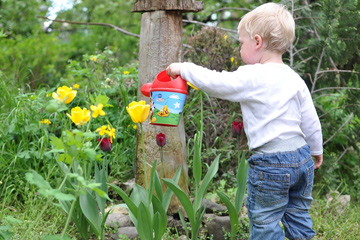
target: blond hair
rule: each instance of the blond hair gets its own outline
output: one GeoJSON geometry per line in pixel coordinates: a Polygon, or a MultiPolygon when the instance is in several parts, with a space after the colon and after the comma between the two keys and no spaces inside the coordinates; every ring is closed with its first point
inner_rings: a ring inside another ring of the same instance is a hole
{"type": "Polygon", "coordinates": [[[238,26],[238,32],[243,29],[249,34],[252,39],[256,34],[260,35],[263,39],[265,44],[265,49],[276,51],[283,53],[289,48],[295,37],[295,23],[293,17],[284,5],[273,3],[266,3],[256,8],[250,12],[243,16],[238,26]]]}

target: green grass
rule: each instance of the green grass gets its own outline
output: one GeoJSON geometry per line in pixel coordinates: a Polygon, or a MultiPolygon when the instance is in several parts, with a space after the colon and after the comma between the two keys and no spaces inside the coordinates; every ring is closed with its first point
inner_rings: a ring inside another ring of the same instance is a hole
{"type": "Polygon", "coordinates": [[[313,227],[317,234],[314,239],[331,240],[360,240],[360,234],[359,236],[360,229],[359,225],[360,221],[360,207],[359,203],[351,203],[347,208],[342,208],[339,203],[335,202],[328,202],[324,199],[315,199],[311,207],[310,213],[312,217],[313,221],[313,227]]]}

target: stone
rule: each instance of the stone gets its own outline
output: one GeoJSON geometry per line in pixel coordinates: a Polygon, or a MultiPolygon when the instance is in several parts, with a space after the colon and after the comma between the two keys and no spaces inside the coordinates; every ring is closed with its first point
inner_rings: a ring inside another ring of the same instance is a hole
{"type": "Polygon", "coordinates": [[[115,212],[116,213],[110,213],[107,218],[105,224],[106,225],[112,228],[125,227],[127,227],[134,226],[129,216],[129,215],[124,214],[115,212]]]}
{"type": "Polygon", "coordinates": [[[227,208],[224,206],[220,204],[218,204],[208,199],[203,199],[202,204],[202,206],[206,207],[205,213],[223,213],[227,211],[227,208]]]}
{"type": "Polygon", "coordinates": [[[218,240],[225,240],[225,232],[231,232],[231,228],[230,217],[228,216],[218,216],[211,214],[205,214],[204,217],[206,228],[209,235],[209,236],[213,236],[213,239],[218,240]]]}
{"type": "Polygon", "coordinates": [[[351,199],[350,195],[342,195],[337,191],[332,191],[326,194],[326,198],[328,203],[333,202],[333,203],[336,207],[336,210],[338,214],[343,214],[347,207],[351,205],[350,204],[351,199]]]}
{"type": "Polygon", "coordinates": [[[125,235],[127,238],[132,239],[137,239],[139,235],[136,229],[136,227],[123,227],[118,229],[117,233],[113,234],[112,234],[111,238],[114,240],[118,240],[120,238],[121,240],[121,235],[125,235]]]}

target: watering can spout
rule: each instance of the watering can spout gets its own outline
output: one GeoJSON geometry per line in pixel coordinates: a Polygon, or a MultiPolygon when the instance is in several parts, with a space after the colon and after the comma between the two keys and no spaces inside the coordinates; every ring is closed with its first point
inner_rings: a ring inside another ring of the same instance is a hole
{"type": "Polygon", "coordinates": [[[150,97],[150,90],[153,84],[154,83],[147,83],[143,85],[140,90],[144,96],[149,97],[150,97]]]}

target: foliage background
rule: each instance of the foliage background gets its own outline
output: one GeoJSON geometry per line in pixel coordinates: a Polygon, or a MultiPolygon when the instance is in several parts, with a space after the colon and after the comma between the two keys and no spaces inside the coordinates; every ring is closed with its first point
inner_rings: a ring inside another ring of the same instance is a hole
{"type": "MultiPolygon", "coordinates": [[[[41,205],[41,200],[24,178],[25,172],[32,169],[44,174],[50,180],[55,180],[58,173],[51,170],[54,164],[51,158],[45,154],[49,149],[49,134],[59,135],[58,125],[66,124],[66,119],[58,119],[58,124],[45,129],[38,122],[46,116],[47,94],[53,92],[59,86],[77,84],[84,87],[77,102],[87,102],[87,94],[106,94],[114,107],[109,110],[109,118],[117,127],[117,141],[110,156],[112,160],[111,177],[119,181],[124,181],[132,177],[135,139],[134,129],[129,128],[130,119],[123,114],[125,106],[137,96],[137,63],[139,39],[102,26],[77,25],[53,22],[44,29],[44,19],[35,17],[47,15],[52,2],[48,0],[0,0],[0,199],[0,207],[4,213],[36,208],[41,205]],[[91,55],[98,55],[99,62],[95,65],[89,60],[91,55]],[[113,80],[110,85],[105,82],[106,77],[113,80]],[[131,73],[127,76],[123,75],[124,70],[131,73]]],[[[337,190],[344,194],[350,194],[353,204],[358,205],[360,181],[359,152],[360,121],[359,94],[360,85],[359,78],[360,67],[359,46],[360,7],[357,0],[319,0],[309,1],[283,1],[293,12],[297,26],[295,44],[285,56],[285,61],[300,74],[309,86],[323,127],[324,143],[324,164],[316,173],[314,193],[322,200],[328,191],[337,190]]],[[[225,1],[207,0],[203,12],[184,14],[184,43],[191,47],[185,47],[184,60],[193,62],[219,70],[235,70],[241,63],[237,43],[236,26],[244,13],[266,1],[229,0],[225,1]],[[220,27],[215,29],[208,26],[220,27]]],[[[214,158],[214,153],[222,152],[226,157],[222,160],[218,178],[233,184],[233,141],[230,135],[231,120],[241,120],[241,113],[238,105],[207,97],[205,104],[206,118],[203,156],[206,163],[210,164],[214,158]]],[[[134,1],[110,0],[76,0],[72,8],[58,13],[58,18],[72,21],[109,23],[136,34],[140,32],[140,13],[130,13],[134,1]]],[[[197,96],[196,91],[191,91],[185,116],[187,138],[193,137],[197,124],[195,120],[199,113],[193,106],[197,96]]],[[[57,209],[53,208],[50,212],[60,217],[54,221],[62,221],[57,209]]],[[[22,216],[24,220],[31,218],[31,214],[36,215],[34,211],[22,216]]],[[[0,222],[6,216],[0,213],[0,222]]],[[[245,138],[242,146],[246,150],[245,138]]]]}

